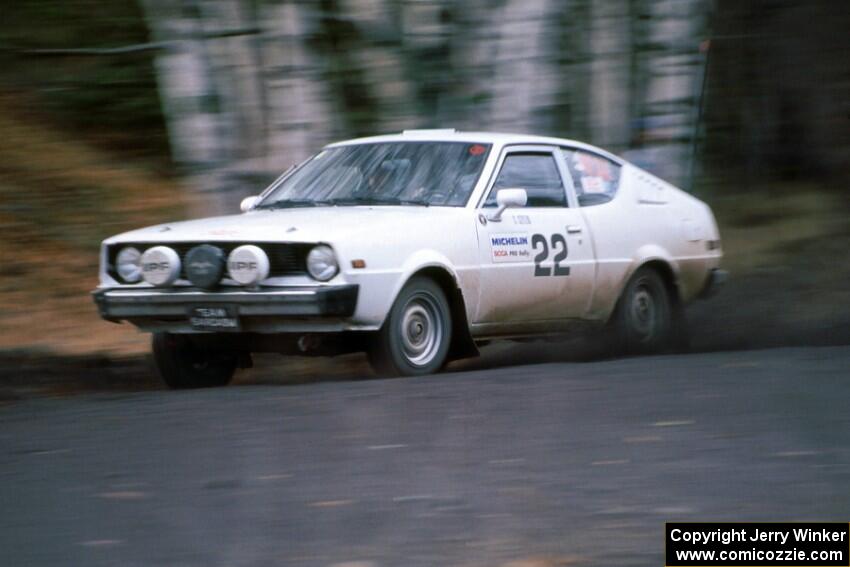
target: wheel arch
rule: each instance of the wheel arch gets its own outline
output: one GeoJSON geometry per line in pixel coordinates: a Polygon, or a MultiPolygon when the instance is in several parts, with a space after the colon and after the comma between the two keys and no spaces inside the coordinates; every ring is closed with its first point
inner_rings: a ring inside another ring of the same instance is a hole
{"type": "Polygon", "coordinates": [[[609,322],[615,315],[629,282],[640,269],[650,269],[654,271],[660,276],[671,299],[675,312],[679,313],[683,308],[683,303],[680,291],[678,274],[675,265],[669,257],[659,251],[653,251],[644,255],[634,262],[632,269],[627,272],[620,283],[617,298],[608,316],[609,322]]]}
{"type": "Polygon", "coordinates": [[[666,258],[656,256],[647,258],[636,266],[623,281],[617,301],[608,319],[608,325],[612,323],[618,311],[628,283],[637,272],[642,269],[650,269],[659,275],[669,295],[672,309],[672,322],[674,330],[674,337],[672,345],[676,351],[685,352],[690,342],[684,302],[681,294],[678,275],[674,264],[666,258]]]}
{"type": "Polygon", "coordinates": [[[679,267],[670,253],[663,247],[656,244],[650,244],[639,248],[634,258],[633,268],[621,284],[620,295],[624,291],[628,282],[638,270],[648,268],[657,272],[664,282],[671,297],[676,302],[681,302],[679,278],[679,267]]]}
{"type": "Polygon", "coordinates": [[[478,356],[479,352],[472,337],[469,326],[465,301],[462,290],[456,277],[446,265],[436,264],[430,264],[421,267],[409,274],[395,294],[393,302],[403,287],[415,277],[426,277],[437,283],[446,296],[451,311],[452,327],[452,342],[449,349],[448,360],[454,360],[471,357],[478,356]]]}

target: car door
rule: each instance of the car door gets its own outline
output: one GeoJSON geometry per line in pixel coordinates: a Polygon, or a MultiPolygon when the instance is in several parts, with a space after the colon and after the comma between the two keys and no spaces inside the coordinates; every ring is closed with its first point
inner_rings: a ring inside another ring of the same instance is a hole
{"type": "Polygon", "coordinates": [[[592,297],[595,274],[595,265],[592,242],[582,215],[576,204],[572,181],[559,149],[547,146],[518,145],[505,148],[496,169],[496,173],[479,206],[477,224],[480,266],[479,298],[475,322],[480,324],[549,321],[581,317],[587,310],[592,297]],[[496,192],[506,188],[521,188],[527,190],[528,200],[525,207],[507,209],[498,222],[490,219],[496,208],[496,192]]]}
{"type": "Polygon", "coordinates": [[[607,317],[614,307],[633,262],[642,235],[662,233],[667,230],[668,222],[663,210],[654,199],[642,212],[635,208],[637,204],[634,199],[618,198],[623,172],[622,164],[608,157],[584,148],[562,147],[562,154],[571,176],[580,209],[587,223],[587,229],[593,234],[597,266],[597,280],[591,305],[588,311],[588,318],[599,319],[607,317]]]}

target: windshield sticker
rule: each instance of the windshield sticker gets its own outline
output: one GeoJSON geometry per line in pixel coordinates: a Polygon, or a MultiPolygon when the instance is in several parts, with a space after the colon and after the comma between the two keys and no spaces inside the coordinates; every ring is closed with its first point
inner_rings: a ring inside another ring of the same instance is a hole
{"type": "Polygon", "coordinates": [[[527,233],[501,233],[489,235],[491,251],[491,259],[494,263],[517,262],[527,261],[531,258],[530,241],[527,233]]]}
{"type": "Polygon", "coordinates": [[[469,147],[469,154],[473,156],[477,156],[481,155],[486,152],[486,147],[482,145],[478,144],[476,144],[469,147]]]}

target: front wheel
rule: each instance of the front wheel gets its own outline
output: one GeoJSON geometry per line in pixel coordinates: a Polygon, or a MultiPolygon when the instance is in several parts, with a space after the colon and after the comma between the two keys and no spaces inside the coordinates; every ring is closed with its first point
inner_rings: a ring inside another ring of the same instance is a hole
{"type": "Polygon", "coordinates": [[[238,359],[236,354],[199,348],[187,337],[179,334],[155,333],[152,340],[153,357],[158,370],[164,382],[170,389],[185,389],[224,386],[230,382],[236,370],[238,359]]]}
{"type": "Polygon", "coordinates": [[[412,376],[435,373],[445,364],[450,346],[452,325],[450,308],[444,292],[433,280],[423,277],[414,277],[404,287],[397,298],[382,328],[376,335],[368,353],[371,365],[378,374],[387,375],[412,376]]]}

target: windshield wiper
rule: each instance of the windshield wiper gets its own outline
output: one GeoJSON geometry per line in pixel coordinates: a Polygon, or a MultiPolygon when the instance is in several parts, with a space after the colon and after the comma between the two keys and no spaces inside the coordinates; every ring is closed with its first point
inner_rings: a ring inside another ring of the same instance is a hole
{"type": "Polygon", "coordinates": [[[393,197],[357,197],[353,198],[346,198],[330,199],[324,203],[337,206],[377,205],[400,205],[423,206],[427,207],[431,204],[424,200],[404,199],[393,197]]]}
{"type": "Polygon", "coordinates": [[[315,207],[329,204],[325,201],[318,201],[306,199],[301,200],[295,199],[288,199],[286,200],[280,200],[272,202],[268,204],[261,205],[256,208],[261,209],[276,209],[285,208],[308,207],[315,207]]]}
{"type": "Polygon", "coordinates": [[[383,201],[396,205],[421,206],[427,207],[431,205],[428,201],[417,199],[388,198],[383,201]]]}
{"type": "Polygon", "coordinates": [[[382,198],[372,197],[352,197],[350,198],[338,198],[322,200],[298,199],[291,199],[281,200],[257,207],[259,209],[274,209],[304,207],[337,206],[380,205],[431,206],[428,202],[423,200],[409,199],[404,199],[393,197],[386,197],[382,198]]]}

